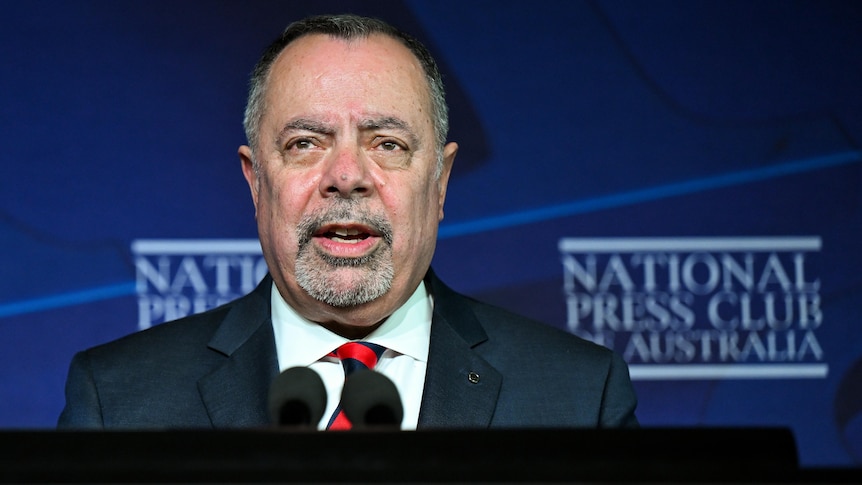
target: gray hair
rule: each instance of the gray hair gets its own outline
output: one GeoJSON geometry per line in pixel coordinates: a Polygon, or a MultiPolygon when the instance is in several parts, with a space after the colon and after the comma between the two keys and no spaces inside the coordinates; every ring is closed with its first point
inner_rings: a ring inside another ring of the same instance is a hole
{"type": "Polygon", "coordinates": [[[278,38],[267,47],[252,71],[246,108],[243,123],[247,140],[252,152],[255,170],[259,169],[255,155],[258,148],[260,123],[266,107],[264,102],[268,77],[273,64],[279,55],[290,43],[303,36],[314,34],[322,34],[345,40],[364,39],[373,34],[382,34],[399,41],[412,52],[422,67],[428,84],[431,101],[432,117],[435,134],[437,160],[436,177],[442,173],[443,149],[448,132],[448,110],[442,76],[433,57],[425,46],[412,36],[379,19],[346,14],[314,16],[291,23],[278,38]]]}

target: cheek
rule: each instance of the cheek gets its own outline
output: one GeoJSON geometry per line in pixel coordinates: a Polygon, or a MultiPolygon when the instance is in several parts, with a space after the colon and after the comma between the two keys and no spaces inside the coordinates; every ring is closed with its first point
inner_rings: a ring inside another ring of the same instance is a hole
{"type": "Polygon", "coordinates": [[[389,194],[390,218],[396,232],[396,239],[400,238],[410,251],[414,251],[416,246],[423,246],[431,238],[436,237],[436,227],[439,221],[438,214],[439,199],[437,194],[436,185],[427,185],[423,184],[413,185],[402,183],[399,188],[398,194],[389,194]]]}
{"type": "Polygon", "coordinates": [[[262,180],[258,202],[258,222],[262,230],[278,239],[292,240],[295,227],[305,211],[314,192],[312,188],[313,184],[308,182],[306,178],[291,176],[285,173],[268,173],[262,180]]]}
{"type": "Polygon", "coordinates": [[[317,189],[316,177],[305,173],[297,173],[284,170],[270,172],[264,177],[261,189],[261,196],[268,204],[273,205],[272,209],[294,214],[302,211],[302,209],[314,195],[317,189]]]}

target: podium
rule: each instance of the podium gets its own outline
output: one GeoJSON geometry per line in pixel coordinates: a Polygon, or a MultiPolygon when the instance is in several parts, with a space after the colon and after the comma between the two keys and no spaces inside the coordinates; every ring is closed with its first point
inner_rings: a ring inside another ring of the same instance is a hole
{"type": "Polygon", "coordinates": [[[799,469],[796,445],[791,431],[783,428],[691,428],[590,429],[436,430],[400,431],[296,431],[275,428],[234,430],[108,431],[0,431],[3,452],[0,464],[3,483],[364,483],[373,482],[418,483],[473,482],[496,483],[528,482],[581,483],[707,483],[793,483],[836,482],[838,474],[806,473],[799,469]]]}

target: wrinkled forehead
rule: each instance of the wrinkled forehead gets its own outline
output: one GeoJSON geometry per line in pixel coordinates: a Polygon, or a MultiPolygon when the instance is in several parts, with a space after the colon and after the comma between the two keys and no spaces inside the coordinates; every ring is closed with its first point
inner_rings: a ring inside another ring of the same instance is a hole
{"type": "Polygon", "coordinates": [[[346,39],[324,34],[310,34],[297,39],[283,49],[275,61],[269,77],[271,83],[275,72],[295,70],[320,75],[327,71],[336,72],[350,71],[386,74],[399,73],[404,76],[403,82],[410,82],[422,87],[426,93],[431,90],[420,62],[410,50],[398,40],[383,34],[373,34],[369,36],[346,39]]]}
{"type": "Polygon", "coordinates": [[[267,79],[266,110],[281,109],[287,105],[306,108],[362,106],[384,113],[390,110],[399,111],[403,117],[412,112],[424,124],[433,125],[430,86],[420,63],[413,53],[398,40],[380,33],[362,38],[343,39],[324,34],[310,34],[294,40],[277,57],[267,79]]]}

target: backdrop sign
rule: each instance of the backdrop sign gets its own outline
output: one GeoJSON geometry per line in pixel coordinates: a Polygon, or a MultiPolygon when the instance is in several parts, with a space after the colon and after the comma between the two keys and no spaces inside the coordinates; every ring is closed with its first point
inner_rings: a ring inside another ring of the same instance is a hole
{"type": "Polygon", "coordinates": [[[262,256],[259,240],[134,240],[131,247],[135,262],[139,329],[145,329],[154,325],[204,311],[226,303],[250,292],[267,273],[267,266],[262,256]]]}
{"type": "Polygon", "coordinates": [[[816,335],[824,322],[819,293],[821,285],[817,260],[822,245],[819,237],[734,237],[730,238],[680,238],[560,239],[559,244],[562,260],[568,327],[572,332],[620,352],[631,365],[634,379],[772,378],[826,377],[828,369],[823,348],[816,335]]]}

